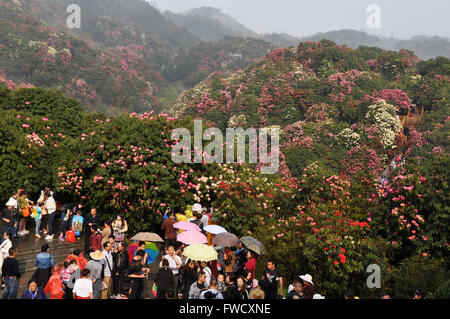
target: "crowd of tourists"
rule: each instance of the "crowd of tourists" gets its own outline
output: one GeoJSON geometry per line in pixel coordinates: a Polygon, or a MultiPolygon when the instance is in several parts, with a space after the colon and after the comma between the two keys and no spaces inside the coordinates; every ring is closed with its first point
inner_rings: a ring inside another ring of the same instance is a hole
{"type": "MultiPolygon", "coordinates": [[[[59,241],[80,242],[83,237],[84,250],[72,249],[62,263],[56,263],[49,244],[56,239],[54,225],[56,205],[51,188],[45,187],[36,203],[28,199],[26,189],[22,186],[8,201],[2,215],[2,237],[0,247],[0,268],[2,281],[3,299],[97,299],[150,299],[151,294],[156,299],[230,299],[234,300],[249,299],[324,299],[325,297],[316,292],[312,276],[308,274],[299,276],[288,285],[286,293],[282,273],[273,260],[269,260],[261,274],[256,274],[257,253],[249,249],[239,240],[234,247],[223,247],[210,244],[217,253],[217,259],[206,261],[191,260],[185,256],[184,249],[189,246],[177,240],[182,231],[173,226],[180,221],[191,222],[199,227],[200,231],[206,235],[205,226],[212,225],[214,209],[205,209],[198,203],[177,213],[168,208],[160,229],[164,234],[164,245],[161,260],[156,266],[157,270],[151,273],[150,266],[157,259],[148,254],[146,241],[138,241],[133,244],[137,248],[131,251],[128,246],[128,226],[126,220],[119,214],[112,223],[103,220],[94,207],[86,214],[82,204],[74,202],[60,206],[61,220],[59,228],[59,241]],[[34,264],[36,269],[28,281],[28,288],[18,297],[19,284],[22,276],[17,258],[18,250],[13,243],[15,238],[26,236],[29,232],[26,226],[33,218],[35,222],[35,236],[38,241],[43,233],[46,242],[41,246],[41,252],[37,254],[34,264]],[[150,278],[154,286],[149,287],[150,278]]],[[[349,299],[358,298],[348,291],[344,298],[349,299]]],[[[421,298],[423,294],[417,290],[414,298],[421,298]]],[[[381,298],[388,299],[389,295],[385,294],[381,298]]]]}

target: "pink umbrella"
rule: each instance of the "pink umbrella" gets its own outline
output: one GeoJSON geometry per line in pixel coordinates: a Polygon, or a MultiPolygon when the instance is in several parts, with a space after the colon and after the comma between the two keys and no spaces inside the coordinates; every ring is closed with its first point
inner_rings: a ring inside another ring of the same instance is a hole
{"type": "Polygon", "coordinates": [[[199,232],[202,230],[195,224],[190,222],[184,221],[179,221],[172,226],[175,228],[180,229],[188,231],[195,231],[199,232]]]}
{"type": "Polygon", "coordinates": [[[195,244],[202,244],[207,243],[207,238],[203,233],[196,231],[192,231],[188,230],[183,232],[177,236],[177,241],[181,242],[188,245],[195,244]]]}

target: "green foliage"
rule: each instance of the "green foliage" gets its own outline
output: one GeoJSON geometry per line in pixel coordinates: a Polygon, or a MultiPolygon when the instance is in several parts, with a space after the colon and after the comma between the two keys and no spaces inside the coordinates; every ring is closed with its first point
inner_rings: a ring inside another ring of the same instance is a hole
{"type": "MultiPolygon", "coordinates": [[[[447,269],[445,261],[441,259],[435,259],[428,257],[418,256],[414,256],[403,261],[394,277],[395,281],[394,289],[395,293],[395,298],[410,299],[414,297],[414,293],[417,288],[423,291],[425,295],[433,293],[444,283],[450,279],[450,274],[447,269]]],[[[448,299],[448,295],[444,297],[448,299]]]]}

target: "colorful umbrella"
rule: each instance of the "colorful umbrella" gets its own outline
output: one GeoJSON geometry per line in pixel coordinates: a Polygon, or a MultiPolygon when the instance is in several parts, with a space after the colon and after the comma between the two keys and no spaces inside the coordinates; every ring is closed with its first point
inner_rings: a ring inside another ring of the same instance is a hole
{"type": "MultiPolygon", "coordinates": [[[[151,242],[146,242],[146,246],[145,251],[148,255],[147,260],[147,264],[151,264],[154,263],[159,253],[159,251],[155,244],[151,242]]],[[[129,261],[131,261],[135,255],[137,250],[138,250],[138,242],[136,242],[128,246],[129,261]]]]}
{"type": "Polygon", "coordinates": [[[202,261],[209,262],[207,261],[217,260],[218,256],[218,254],[216,250],[212,247],[204,244],[194,244],[185,248],[183,252],[183,255],[194,261],[202,261]]]}
{"type": "Polygon", "coordinates": [[[215,237],[212,241],[214,244],[218,246],[231,247],[237,246],[238,242],[239,244],[239,239],[236,235],[226,232],[228,233],[221,233],[215,236],[215,237]]]}
{"type": "Polygon", "coordinates": [[[195,224],[190,222],[184,221],[179,221],[172,226],[175,228],[180,229],[188,231],[196,231],[200,232],[202,230],[195,224]]]}
{"type": "Polygon", "coordinates": [[[195,244],[202,244],[207,243],[207,237],[202,233],[201,232],[188,230],[183,232],[177,236],[177,241],[181,242],[188,245],[195,244]]]}
{"type": "Polygon", "coordinates": [[[204,227],[203,230],[212,234],[216,234],[215,235],[222,233],[227,233],[226,229],[223,228],[223,227],[216,225],[208,225],[204,227]]]}

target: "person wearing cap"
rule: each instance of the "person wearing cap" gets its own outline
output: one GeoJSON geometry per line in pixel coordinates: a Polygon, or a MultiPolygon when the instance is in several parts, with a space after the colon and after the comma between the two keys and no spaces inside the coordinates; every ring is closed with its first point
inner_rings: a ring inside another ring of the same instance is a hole
{"type": "Polygon", "coordinates": [[[317,293],[313,295],[313,299],[326,299],[324,298],[326,297],[321,295],[317,293]]]}
{"type": "Polygon", "coordinates": [[[313,279],[312,281],[312,276],[308,274],[306,274],[298,277],[303,280],[303,292],[306,296],[306,299],[313,299],[314,293],[315,293],[314,288],[313,279]]]}
{"type": "Polygon", "coordinates": [[[18,214],[16,209],[17,201],[14,201],[16,200],[10,198],[6,204],[6,208],[3,210],[2,217],[3,224],[2,229],[2,243],[4,239],[3,237],[4,233],[8,232],[14,235],[15,233],[15,227],[17,226],[17,222],[18,214]]]}
{"type": "Polygon", "coordinates": [[[90,254],[91,260],[90,259],[85,268],[90,270],[90,275],[89,279],[92,281],[93,291],[93,299],[100,299],[101,295],[102,283],[102,270],[103,266],[101,262],[105,256],[100,250],[96,250],[90,254]]]}

